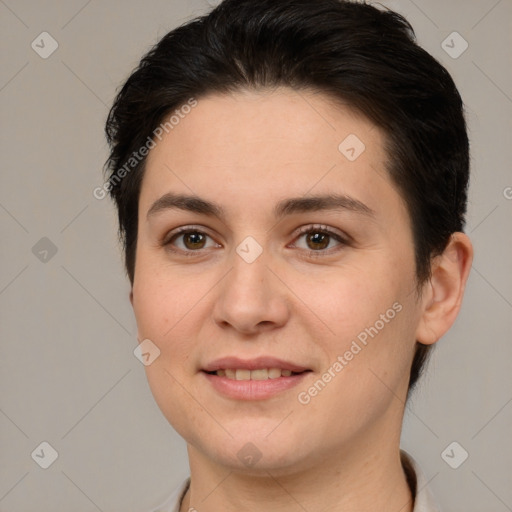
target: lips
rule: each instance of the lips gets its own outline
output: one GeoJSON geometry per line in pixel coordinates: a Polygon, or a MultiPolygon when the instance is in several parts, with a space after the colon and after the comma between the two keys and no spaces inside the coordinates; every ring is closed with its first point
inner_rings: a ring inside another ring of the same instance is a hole
{"type": "Polygon", "coordinates": [[[292,362],[268,356],[263,356],[248,360],[244,360],[237,357],[226,357],[215,360],[207,364],[202,370],[208,373],[214,373],[220,370],[248,370],[252,372],[253,370],[274,369],[278,369],[282,371],[288,371],[294,373],[301,373],[309,370],[308,368],[292,362]]]}
{"type": "Polygon", "coordinates": [[[235,357],[227,357],[218,359],[208,364],[202,369],[202,373],[213,388],[223,396],[238,400],[262,400],[270,398],[296,386],[302,381],[311,370],[297,363],[266,356],[245,360],[235,357]]]}

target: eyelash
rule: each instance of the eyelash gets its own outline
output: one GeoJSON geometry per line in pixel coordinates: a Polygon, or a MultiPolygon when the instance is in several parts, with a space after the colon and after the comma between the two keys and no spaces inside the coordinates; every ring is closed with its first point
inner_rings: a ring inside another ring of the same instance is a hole
{"type": "MultiPolygon", "coordinates": [[[[172,242],[181,235],[192,233],[199,233],[212,238],[209,234],[193,226],[186,226],[180,228],[169,234],[162,240],[161,245],[172,252],[189,257],[194,257],[201,253],[204,249],[194,250],[190,250],[184,251],[180,249],[174,249],[172,246],[172,242]]],[[[349,244],[348,239],[328,227],[324,225],[313,225],[299,228],[295,241],[302,236],[312,233],[318,233],[325,234],[335,239],[341,246],[345,246],[349,244]]],[[[337,248],[314,250],[302,250],[310,257],[320,257],[328,255],[340,249],[339,245],[337,248]]]]}

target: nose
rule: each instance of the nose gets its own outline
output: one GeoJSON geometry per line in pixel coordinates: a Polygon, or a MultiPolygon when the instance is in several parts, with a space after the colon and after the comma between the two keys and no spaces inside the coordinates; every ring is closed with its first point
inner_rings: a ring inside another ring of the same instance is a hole
{"type": "Polygon", "coordinates": [[[234,252],[232,269],[219,284],[213,313],[215,322],[224,329],[230,328],[247,335],[279,328],[286,324],[290,313],[289,301],[286,295],[286,288],[273,270],[267,266],[270,262],[268,258],[262,255],[250,264],[234,252]]]}

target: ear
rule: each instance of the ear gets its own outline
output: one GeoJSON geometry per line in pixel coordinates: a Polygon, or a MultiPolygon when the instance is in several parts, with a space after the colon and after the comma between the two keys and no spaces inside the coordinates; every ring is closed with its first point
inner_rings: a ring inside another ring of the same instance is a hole
{"type": "Polygon", "coordinates": [[[423,305],[423,310],[416,334],[416,339],[419,343],[430,345],[438,341],[449,329],[453,324],[459,312],[462,303],[465,287],[473,259],[473,248],[469,237],[462,232],[453,233],[447,246],[441,255],[434,258],[432,262],[431,278],[424,286],[421,300],[423,305]]]}

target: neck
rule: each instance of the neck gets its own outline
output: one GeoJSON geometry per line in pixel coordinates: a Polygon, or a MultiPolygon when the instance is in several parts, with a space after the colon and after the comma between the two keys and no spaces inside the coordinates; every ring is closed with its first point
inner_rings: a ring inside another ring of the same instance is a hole
{"type": "Polygon", "coordinates": [[[226,512],[244,511],[253,512],[264,510],[270,512],[301,510],[329,512],[351,512],[390,511],[413,512],[413,498],[401,464],[399,448],[397,442],[379,446],[355,446],[347,452],[333,454],[312,465],[307,465],[307,470],[278,475],[271,469],[249,475],[214,463],[193,447],[188,445],[191,473],[191,485],[183,501],[180,512],[192,510],[211,512],[222,510],[226,512]]]}

